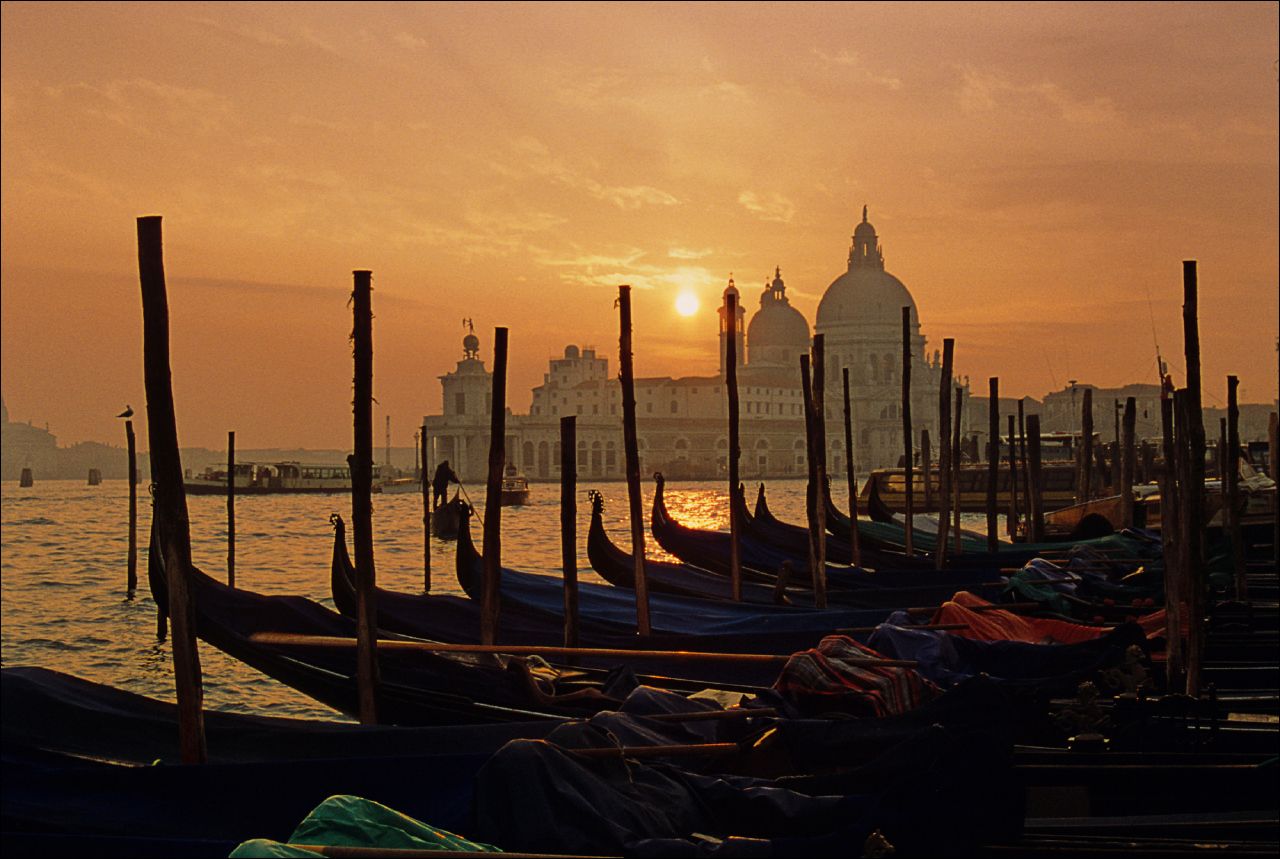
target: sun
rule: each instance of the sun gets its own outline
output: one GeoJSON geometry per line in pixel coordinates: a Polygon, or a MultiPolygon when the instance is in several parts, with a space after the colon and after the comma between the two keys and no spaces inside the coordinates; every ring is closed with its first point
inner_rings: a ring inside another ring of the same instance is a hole
{"type": "Polygon", "coordinates": [[[689,317],[693,315],[698,311],[700,304],[697,295],[690,291],[683,291],[677,297],[675,303],[675,308],[678,314],[685,317],[689,317]]]}

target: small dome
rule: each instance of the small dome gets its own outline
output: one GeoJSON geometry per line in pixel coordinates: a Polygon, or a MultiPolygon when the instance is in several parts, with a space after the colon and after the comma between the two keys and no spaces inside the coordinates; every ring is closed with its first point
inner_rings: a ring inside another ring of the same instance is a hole
{"type": "Polygon", "coordinates": [[[474,333],[470,333],[463,338],[463,348],[468,357],[475,357],[479,350],[480,346],[480,340],[474,333]]]}
{"type": "Polygon", "coordinates": [[[567,359],[576,359],[580,357],[580,353],[579,348],[575,345],[569,345],[565,347],[564,356],[567,359]]]}
{"type": "Polygon", "coordinates": [[[754,366],[773,364],[788,366],[801,355],[808,351],[810,344],[810,332],[808,322],[798,310],[790,305],[780,273],[780,269],[776,269],[774,279],[771,284],[767,283],[761,295],[760,308],[753,316],[747,330],[747,343],[749,354],[749,363],[754,366]]]}

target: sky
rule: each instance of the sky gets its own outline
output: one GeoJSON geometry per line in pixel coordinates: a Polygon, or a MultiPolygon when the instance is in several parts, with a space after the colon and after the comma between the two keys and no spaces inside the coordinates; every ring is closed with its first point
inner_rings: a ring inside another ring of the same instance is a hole
{"type": "Polygon", "coordinates": [[[421,415],[441,411],[440,377],[461,358],[462,319],[473,319],[487,361],[495,325],[510,327],[509,405],[523,412],[550,359],[571,343],[596,346],[617,372],[617,284],[633,284],[637,375],[712,375],[718,368],[715,307],[731,273],[750,308],[778,265],[793,303],[811,322],[825,287],[845,270],[851,232],[865,204],[882,241],[887,269],[912,290],[930,350],[955,337],[957,370],[984,391],[987,376],[1000,376],[1002,395],[1040,397],[1072,380],[1104,386],[1156,381],[1156,345],[1182,384],[1182,259],[1198,259],[1205,405],[1222,404],[1227,374],[1238,374],[1245,403],[1276,398],[1280,190],[1277,3],[1105,4],[172,4],[4,2],[1,14],[0,388],[14,420],[47,424],[61,441],[119,441],[118,410],[144,405],[135,218],[163,215],[179,437],[184,445],[222,448],[231,429],[240,447],[350,447],[350,272],[373,270],[377,444],[389,414],[396,445],[409,445],[421,415]],[[675,300],[687,291],[702,302],[698,314],[679,316],[675,300]]]}

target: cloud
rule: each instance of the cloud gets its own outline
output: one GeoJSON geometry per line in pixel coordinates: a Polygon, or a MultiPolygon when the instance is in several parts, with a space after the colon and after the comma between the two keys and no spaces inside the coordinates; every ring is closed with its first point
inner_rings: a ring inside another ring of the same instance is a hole
{"type": "Polygon", "coordinates": [[[795,206],[791,201],[776,193],[758,194],[752,191],[744,190],[738,195],[738,202],[750,212],[765,221],[788,223],[792,220],[795,212],[795,206]]]}
{"type": "Polygon", "coordinates": [[[902,80],[895,76],[875,73],[865,65],[858,54],[844,50],[833,56],[816,47],[811,49],[811,53],[817,58],[820,64],[829,67],[843,68],[852,71],[855,80],[876,84],[892,90],[899,90],[902,86],[902,80]]]}
{"type": "Polygon", "coordinates": [[[600,182],[554,156],[548,147],[536,138],[525,135],[510,142],[516,159],[505,162],[490,160],[490,169],[507,178],[520,178],[527,175],[548,178],[625,210],[634,210],[648,205],[661,206],[679,205],[680,200],[662,189],[649,185],[613,185],[600,182]]]}
{"type": "Polygon", "coordinates": [[[1021,103],[1035,110],[1049,108],[1069,123],[1093,125],[1117,121],[1120,117],[1111,99],[1101,97],[1085,100],[1075,98],[1056,84],[1049,82],[1029,84],[1016,84],[996,74],[982,71],[971,66],[958,66],[962,76],[962,82],[957,97],[961,108],[967,112],[974,113],[994,111],[997,107],[1006,110],[1021,103]]]}
{"type": "Polygon", "coordinates": [[[712,248],[700,249],[678,248],[670,248],[668,251],[668,256],[673,259],[688,260],[695,260],[705,258],[715,252],[712,248]]]}
{"type": "Polygon", "coordinates": [[[98,86],[82,82],[64,87],[47,87],[45,93],[55,99],[67,102],[87,115],[113,123],[138,134],[153,136],[161,123],[184,132],[216,132],[235,123],[234,103],[228,98],[208,90],[175,86],[141,78],[127,80],[114,80],[98,86]]]}
{"type": "Polygon", "coordinates": [[[269,30],[249,26],[229,24],[208,17],[192,18],[193,23],[267,46],[279,47],[289,44],[288,40],[269,30]]]}

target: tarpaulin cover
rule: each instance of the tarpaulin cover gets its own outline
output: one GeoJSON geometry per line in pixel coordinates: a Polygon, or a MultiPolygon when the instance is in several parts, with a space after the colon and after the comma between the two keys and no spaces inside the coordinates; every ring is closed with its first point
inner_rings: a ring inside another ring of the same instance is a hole
{"type": "Polygon", "coordinates": [[[937,696],[939,689],[914,669],[906,667],[866,665],[861,660],[883,658],[880,653],[845,636],[827,636],[815,648],[793,654],[785,666],[773,688],[803,711],[810,713],[840,712],[879,717],[910,711],[937,696]]]}
{"type": "Polygon", "coordinates": [[[1026,617],[1004,610],[973,611],[974,607],[985,607],[993,604],[969,592],[962,591],[940,606],[930,622],[936,625],[961,625],[953,633],[958,636],[985,641],[1019,641],[1034,644],[1064,644],[1091,640],[1106,635],[1111,627],[1088,626],[1059,620],[1026,617]]]}
{"type": "Polygon", "coordinates": [[[264,839],[254,839],[240,845],[229,855],[234,859],[245,859],[261,857],[303,857],[322,855],[315,851],[298,850],[289,845],[306,845],[411,850],[434,850],[464,852],[500,852],[495,846],[472,841],[429,825],[379,803],[351,795],[339,795],[328,798],[307,815],[288,839],[288,845],[264,839]]]}
{"type": "Polygon", "coordinates": [[[946,689],[981,674],[998,683],[1020,689],[1040,689],[1055,694],[1072,694],[1078,682],[1098,669],[1116,664],[1122,657],[1126,647],[1140,640],[1141,634],[1135,626],[1124,626],[1097,638],[1073,644],[1045,645],[1013,641],[984,641],[936,630],[924,630],[882,625],[872,635],[869,642],[876,650],[891,658],[917,660],[919,673],[946,689]]]}

